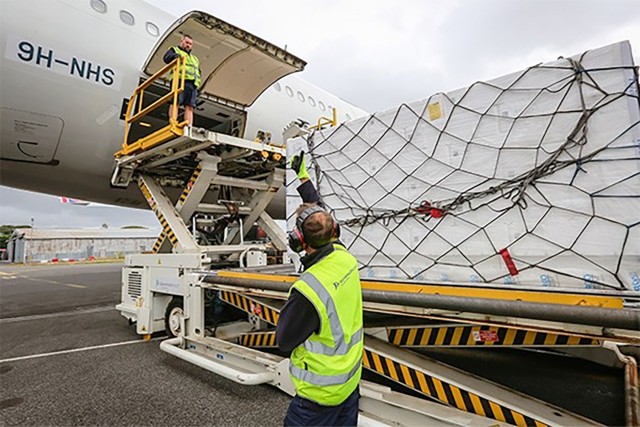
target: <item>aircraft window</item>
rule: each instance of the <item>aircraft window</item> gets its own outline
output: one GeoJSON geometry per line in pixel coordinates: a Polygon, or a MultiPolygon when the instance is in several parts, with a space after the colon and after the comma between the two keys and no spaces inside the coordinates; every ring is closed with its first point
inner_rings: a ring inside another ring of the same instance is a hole
{"type": "Polygon", "coordinates": [[[149,34],[155,37],[159,36],[159,29],[154,23],[150,22],[146,22],[146,29],[149,34]]]}
{"type": "Polygon", "coordinates": [[[348,114],[346,114],[346,120],[348,121],[352,120],[352,117],[348,114]]]}
{"type": "Polygon", "coordinates": [[[331,112],[333,109],[333,107],[329,105],[327,105],[327,109],[331,112]]]}
{"type": "Polygon", "coordinates": [[[316,105],[316,103],[313,97],[309,96],[307,97],[309,98],[307,98],[309,102],[309,104],[313,107],[317,106],[316,105]]]}
{"type": "Polygon", "coordinates": [[[319,101],[318,104],[321,110],[324,111],[325,111],[326,108],[324,103],[321,101],[319,101]]]}
{"type": "Polygon", "coordinates": [[[285,86],[285,90],[288,96],[293,97],[293,91],[289,86],[285,86]]]}
{"type": "Polygon", "coordinates": [[[298,97],[301,102],[304,102],[305,100],[305,96],[301,93],[303,92],[298,91],[297,94],[298,97]]]}
{"type": "Polygon", "coordinates": [[[106,13],[107,9],[107,6],[105,2],[101,0],[91,0],[90,3],[91,7],[96,11],[100,13],[106,13]]]}
{"type": "Polygon", "coordinates": [[[121,10],[119,14],[121,21],[127,25],[133,26],[135,22],[135,20],[132,14],[126,11],[122,10],[121,10]]]}
{"type": "Polygon", "coordinates": [[[274,85],[274,89],[279,92],[280,92],[282,88],[281,87],[280,83],[276,82],[274,85]]]}

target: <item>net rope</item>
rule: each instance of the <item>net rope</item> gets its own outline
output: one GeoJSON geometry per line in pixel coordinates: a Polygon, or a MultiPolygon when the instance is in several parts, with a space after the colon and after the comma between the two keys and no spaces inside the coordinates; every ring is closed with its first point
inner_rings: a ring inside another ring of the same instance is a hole
{"type": "Polygon", "coordinates": [[[433,95],[427,99],[312,134],[305,143],[322,200],[343,227],[343,241],[359,260],[364,275],[414,279],[616,289],[640,290],[639,269],[640,214],[619,212],[626,200],[632,210],[640,207],[640,129],[637,73],[633,66],[590,66],[582,63],[587,52],[580,57],[563,59],[547,65],[541,64],[495,81],[475,83],[463,90],[433,95]],[[611,238],[610,249],[598,249],[598,240],[611,238]]]}

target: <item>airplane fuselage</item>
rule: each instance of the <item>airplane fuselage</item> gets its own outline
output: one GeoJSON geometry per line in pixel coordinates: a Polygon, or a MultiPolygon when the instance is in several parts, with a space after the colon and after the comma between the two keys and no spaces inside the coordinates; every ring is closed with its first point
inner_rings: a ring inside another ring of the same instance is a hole
{"type": "MultiPolygon", "coordinates": [[[[104,13],[92,7],[93,2],[85,1],[59,0],[53,2],[21,1],[4,1],[2,17],[2,44],[6,50],[2,58],[0,80],[1,93],[0,184],[21,189],[76,198],[103,203],[133,207],[147,207],[135,185],[126,190],[110,188],[109,180],[114,164],[113,154],[121,147],[125,129],[122,117],[123,105],[143,78],[142,67],[164,32],[177,18],[144,2],[136,1],[110,0],[104,13]]],[[[287,76],[268,89],[248,108],[244,136],[251,140],[259,129],[279,136],[287,124],[299,118],[313,123],[321,116],[330,116],[329,107],[337,107],[340,121],[362,115],[364,111],[294,76],[287,76]]],[[[193,52],[198,54],[197,41],[193,52]]]]}

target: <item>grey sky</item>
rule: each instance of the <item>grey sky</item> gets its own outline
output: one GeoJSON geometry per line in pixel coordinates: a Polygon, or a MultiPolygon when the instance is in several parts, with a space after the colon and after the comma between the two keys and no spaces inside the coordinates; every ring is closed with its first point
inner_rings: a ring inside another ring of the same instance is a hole
{"type": "MultiPolygon", "coordinates": [[[[309,62],[301,77],[371,112],[427,97],[436,92],[447,91],[522,69],[532,65],[627,39],[635,50],[636,63],[640,63],[640,11],[637,0],[482,0],[398,0],[393,2],[377,0],[326,0],[321,3],[306,0],[213,2],[206,0],[150,0],[148,1],[178,16],[195,9],[203,10],[287,49],[309,62]]],[[[147,211],[101,206],[64,206],[54,197],[0,187],[0,224],[28,223],[33,216],[38,227],[99,227],[103,222],[115,227],[136,223],[157,228],[154,215],[147,211]]]]}

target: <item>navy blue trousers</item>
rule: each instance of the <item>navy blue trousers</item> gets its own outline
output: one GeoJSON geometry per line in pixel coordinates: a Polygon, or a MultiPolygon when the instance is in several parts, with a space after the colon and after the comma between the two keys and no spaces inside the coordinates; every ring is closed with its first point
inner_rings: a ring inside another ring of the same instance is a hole
{"type": "Polygon", "coordinates": [[[358,417],[359,390],[357,388],[344,402],[336,406],[324,406],[296,395],[293,399],[288,409],[284,422],[284,427],[295,426],[356,426],[358,417]]]}

